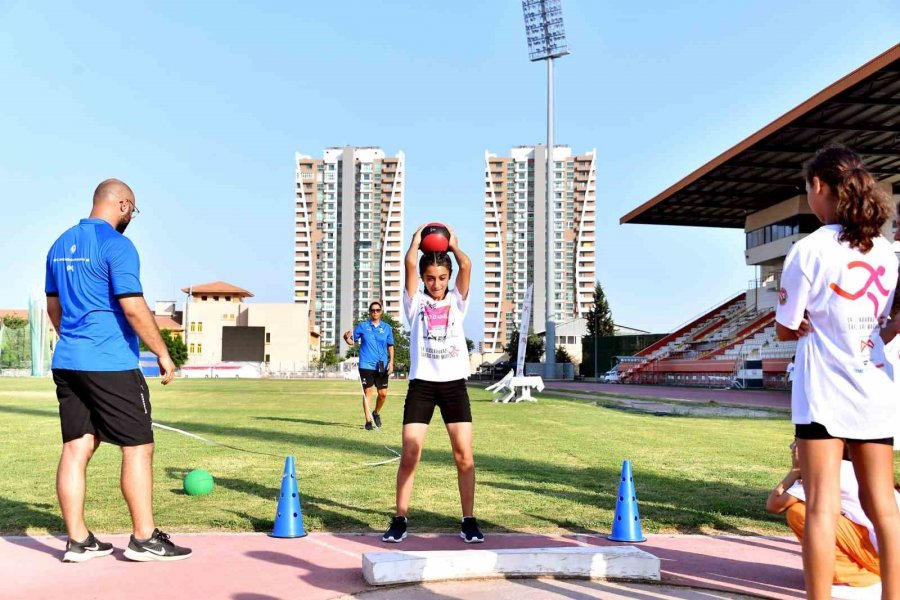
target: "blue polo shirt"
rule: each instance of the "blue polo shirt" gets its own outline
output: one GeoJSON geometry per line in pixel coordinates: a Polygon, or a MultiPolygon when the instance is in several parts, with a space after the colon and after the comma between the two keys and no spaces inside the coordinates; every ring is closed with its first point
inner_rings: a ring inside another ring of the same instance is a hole
{"type": "Polygon", "coordinates": [[[389,360],[387,347],[394,345],[393,328],[382,320],[377,326],[370,321],[363,321],[356,326],[353,333],[353,340],[360,340],[359,363],[359,369],[376,370],[378,361],[382,361],[386,370],[389,360]]]}
{"type": "Polygon", "coordinates": [[[139,276],[140,266],[138,253],[131,241],[102,219],[82,219],[78,224],[61,235],[52,246],[47,256],[45,290],[46,296],[58,296],[62,311],[59,339],[52,358],[52,368],[85,371],[119,371],[135,369],[139,366],[139,342],[138,337],[126,318],[119,302],[122,297],[143,296],[139,276]]]}

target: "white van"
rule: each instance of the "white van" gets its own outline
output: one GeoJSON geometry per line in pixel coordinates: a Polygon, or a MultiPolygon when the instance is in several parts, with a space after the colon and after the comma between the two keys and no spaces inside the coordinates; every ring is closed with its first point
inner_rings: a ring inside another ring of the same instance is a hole
{"type": "Polygon", "coordinates": [[[601,382],[606,383],[618,383],[618,372],[617,368],[613,368],[604,374],[600,378],[601,382]]]}

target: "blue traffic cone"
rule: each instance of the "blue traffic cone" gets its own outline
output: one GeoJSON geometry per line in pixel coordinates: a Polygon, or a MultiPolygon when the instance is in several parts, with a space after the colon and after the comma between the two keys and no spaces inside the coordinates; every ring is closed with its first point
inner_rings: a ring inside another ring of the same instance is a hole
{"type": "Polygon", "coordinates": [[[304,528],[297,482],[295,472],[293,456],[286,456],[280,495],[273,529],[271,537],[288,538],[302,537],[307,535],[304,528]]]}
{"type": "Polygon", "coordinates": [[[607,536],[609,540],[620,542],[642,542],[647,541],[642,532],[630,461],[626,459],[623,463],[615,512],[611,534],[607,536]]]}

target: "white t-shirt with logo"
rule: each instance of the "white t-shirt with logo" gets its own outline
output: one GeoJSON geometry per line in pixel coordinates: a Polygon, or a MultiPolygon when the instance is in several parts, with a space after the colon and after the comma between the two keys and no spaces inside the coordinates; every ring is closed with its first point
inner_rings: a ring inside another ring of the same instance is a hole
{"type": "Polygon", "coordinates": [[[879,328],[890,311],[897,281],[898,261],[889,242],[881,236],[873,240],[873,247],[866,255],[838,239],[841,225],[826,225],[795,244],[785,259],[776,322],[796,331],[806,311],[813,331],[798,340],[792,394],[792,421],[796,424],[821,423],[835,438],[878,439],[894,436],[897,398],[893,364],[886,359],[879,328]]]}
{"type": "Polygon", "coordinates": [[[410,298],[404,289],[403,304],[407,319],[410,325],[410,366],[409,379],[417,379],[440,382],[468,378],[470,371],[467,347],[463,324],[468,304],[455,289],[448,292],[443,300],[435,301],[419,290],[410,298]]]}
{"type": "MultiPolygon", "coordinates": [[[[859,500],[859,487],[851,461],[842,460],[840,471],[840,491],[841,497],[840,506],[841,514],[851,521],[866,528],[871,542],[877,553],[879,548],[873,523],[869,519],[866,515],[859,500]]],[[[802,484],[802,480],[798,480],[785,492],[805,503],[805,494],[802,484]]],[[[894,493],[895,499],[900,507],[900,495],[895,489],[894,493]]]]}

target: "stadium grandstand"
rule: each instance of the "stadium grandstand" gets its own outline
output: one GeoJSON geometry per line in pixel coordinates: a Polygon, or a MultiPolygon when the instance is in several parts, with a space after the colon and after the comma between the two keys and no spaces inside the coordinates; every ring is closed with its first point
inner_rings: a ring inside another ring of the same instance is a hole
{"type": "MultiPolygon", "coordinates": [[[[807,204],[801,167],[818,149],[830,143],[843,143],[860,154],[880,184],[899,202],[900,180],[900,43],[834,83],[622,217],[619,223],[672,225],[745,229],[745,264],[756,267],[757,279],[744,290],[619,364],[619,380],[626,383],[755,387],[784,387],[786,367],[795,352],[796,342],[781,342],[775,339],[774,315],[783,261],[792,244],[821,226],[807,204]]],[[[889,237],[897,227],[895,219],[884,232],[889,237]]]]}

